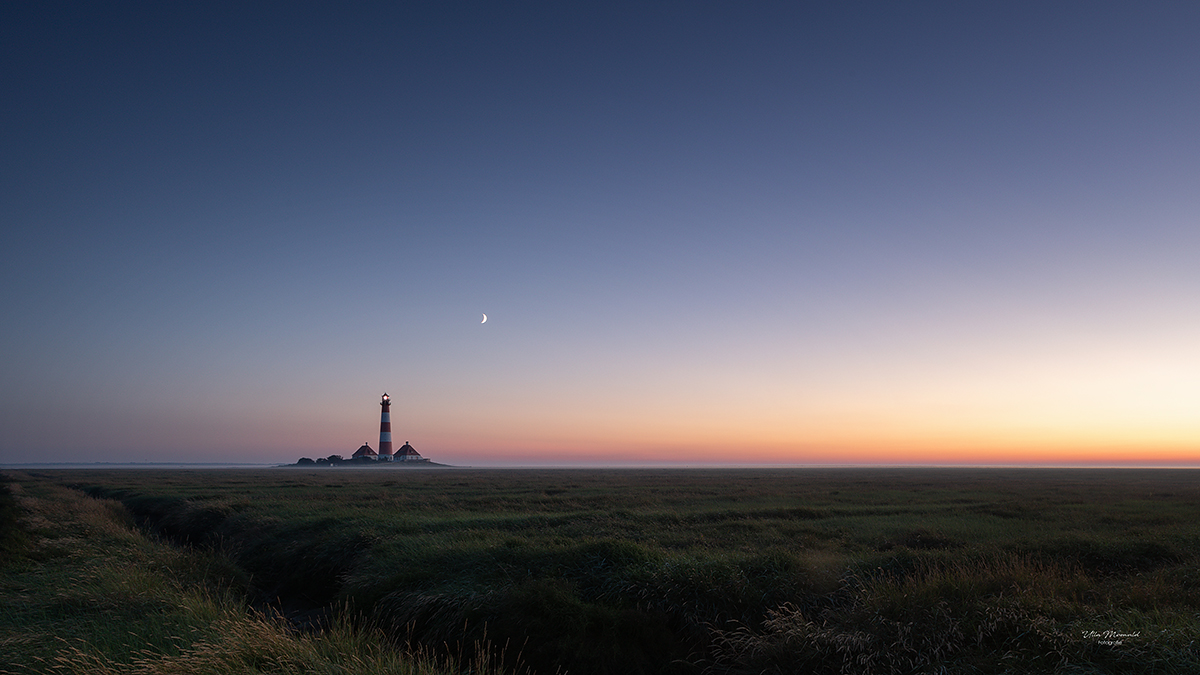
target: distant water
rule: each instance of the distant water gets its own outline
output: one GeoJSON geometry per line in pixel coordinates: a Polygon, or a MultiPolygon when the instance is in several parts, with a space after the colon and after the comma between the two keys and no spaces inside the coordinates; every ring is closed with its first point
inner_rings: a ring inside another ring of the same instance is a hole
{"type": "Polygon", "coordinates": [[[285,465],[276,463],[177,463],[165,462],[160,463],[146,462],[93,462],[89,463],[79,462],[72,463],[12,463],[0,464],[0,469],[5,468],[13,469],[22,468],[54,469],[59,468],[65,469],[96,468],[132,469],[143,468],[150,469],[173,468],[208,469],[227,468],[267,468],[285,465]]]}

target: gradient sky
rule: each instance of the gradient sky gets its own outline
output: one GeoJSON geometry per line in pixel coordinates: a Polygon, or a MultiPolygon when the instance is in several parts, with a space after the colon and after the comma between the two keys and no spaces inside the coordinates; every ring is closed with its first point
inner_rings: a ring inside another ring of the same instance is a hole
{"type": "Polygon", "coordinates": [[[459,464],[830,463],[1200,464],[1200,4],[1192,2],[606,3],[3,3],[0,17],[0,461],[283,462],[377,446],[379,394],[392,394],[395,436],[436,461],[459,464]]]}

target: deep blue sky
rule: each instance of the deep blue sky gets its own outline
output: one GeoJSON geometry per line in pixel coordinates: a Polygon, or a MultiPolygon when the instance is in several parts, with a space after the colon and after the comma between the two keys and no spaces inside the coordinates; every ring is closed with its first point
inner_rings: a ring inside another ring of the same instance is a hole
{"type": "Polygon", "coordinates": [[[603,3],[361,4],[6,3],[0,10],[0,309],[0,460],[289,460],[375,445],[379,393],[397,397],[397,435],[436,459],[465,462],[682,461],[731,455],[750,461],[947,461],[1049,446],[1070,460],[1200,460],[1200,101],[1200,5],[1193,3],[603,3]]]}

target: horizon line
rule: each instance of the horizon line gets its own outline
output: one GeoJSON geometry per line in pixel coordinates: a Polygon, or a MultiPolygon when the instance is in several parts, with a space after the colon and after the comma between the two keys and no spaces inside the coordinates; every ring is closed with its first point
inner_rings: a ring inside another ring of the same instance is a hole
{"type": "MultiPolygon", "coordinates": [[[[932,463],[927,464],[909,463],[822,463],[800,464],[738,464],[692,463],[606,464],[587,463],[573,464],[507,464],[457,465],[441,464],[432,468],[517,470],[524,469],[737,469],[914,469],[958,468],[973,469],[1200,469],[1200,464],[1094,464],[1084,463],[1062,464],[1006,464],[932,463]]],[[[277,468],[296,467],[296,463],[262,462],[97,462],[56,462],[0,463],[0,469],[39,468],[75,468],[86,467],[105,468],[174,467],[187,468],[277,468]]],[[[320,468],[326,470],[363,467],[338,467],[320,468]]]]}

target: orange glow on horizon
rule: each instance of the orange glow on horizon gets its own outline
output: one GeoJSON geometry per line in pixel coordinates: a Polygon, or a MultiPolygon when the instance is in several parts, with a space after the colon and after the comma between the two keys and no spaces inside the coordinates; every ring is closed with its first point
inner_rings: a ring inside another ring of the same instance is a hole
{"type": "Polygon", "coordinates": [[[1200,443],[1190,439],[1174,443],[1108,442],[1083,442],[1065,437],[1041,442],[1016,438],[991,438],[983,441],[964,438],[905,438],[783,443],[743,437],[695,439],[688,441],[662,438],[652,441],[617,438],[580,440],[563,438],[466,439],[448,438],[431,439],[433,445],[480,449],[468,454],[481,460],[539,464],[574,463],[616,464],[660,463],[665,464],[760,464],[797,465],[820,464],[1039,465],[1097,465],[1200,466],[1200,443]]]}
{"type": "Polygon", "coordinates": [[[1102,352],[1044,354],[1042,360],[1006,360],[1002,358],[885,372],[863,369],[791,382],[777,376],[758,380],[739,372],[672,373],[654,372],[618,387],[556,392],[555,398],[532,390],[513,400],[488,401],[471,420],[440,418],[429,428],[454,429],[432,440],[447,447],[479,449],[471,456],[497,461],[541,463],[870,464],[1103,465],[1200,465],[1200,357],[1174,349],[1146,355],[1114,349],[1102,352]],[[705,377],[721,385],[704,385],[705,377]]]}

